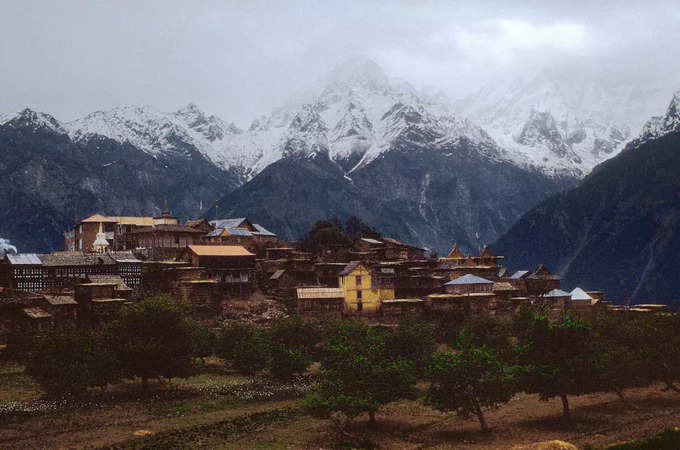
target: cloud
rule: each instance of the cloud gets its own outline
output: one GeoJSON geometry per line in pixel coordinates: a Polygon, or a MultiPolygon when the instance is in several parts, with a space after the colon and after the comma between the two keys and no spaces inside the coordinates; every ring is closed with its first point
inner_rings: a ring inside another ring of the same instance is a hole
{"type": "Polygon", "coordinates": [[[55,114],[60,120],[70,120],[95,110],[130,104],[151,104],[163,110],[172,111],[190,102],[245,127],[253,118],[283,103],[294,92],[302,90],[338,63],[357,54],[368,56],[383,66],[388,74],[422,85],[438,86],[453,98],[467,94],[498,73],[517,75],[536,66],[547,65],[570,71],[607,71],[610,84],[632,79],[640,83],[679,83],[680,61],[680,5],[671,2],[597,1],[566,0],[549,2],[484,0],[472,1],[362,1],[323,2],[303,0],[285,2],[208,0],[188,3],[180,0],[115,0],[63,0],[56,2],[28,0],[0,3],[0,68],[0,113],[29,106],[55,114]]]}

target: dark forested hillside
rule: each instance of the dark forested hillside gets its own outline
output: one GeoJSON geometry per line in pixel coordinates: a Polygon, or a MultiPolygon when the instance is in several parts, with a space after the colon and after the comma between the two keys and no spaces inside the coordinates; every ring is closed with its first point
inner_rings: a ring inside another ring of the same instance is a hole
{"type": "Polygon", "coordinates": [[[677,274],[680,264],[680,133],[676,131],[631,146],[616,157],[602,164],[575,189],[549,199],[528,213],[511,228],[493,247],[495,251],[506,256],[506,262],[513,267],[527,267],[542,261],[551,269],[561,274],[567,287],[579,285],[588,289],[603,289],[614,302],[675,302],[680,296],[680,278],[677,274]]]}
{"type": "Polygon", "coordinates": [[[281,160],[268,167],[248,183],[221,199],[218,212],[211,210],[206,217],[248,216],[276,231],[283,240],[300,238],[315,221],[334,216],[342,218],[356,216],[390,236],[412,244],[445,252],[455,240],[466,250],[475,251],[484,243],[493,241],[505,231],[525,212],[541,200],[575,181],[568,179],[556,179],[483,156],[477,149],[465,142],[441,148],[409,144],[402,139],[389,151],[347,176],[323,151],[313,157],[293,156],[281,160]]]}
{"type": "Polygon", "coordinates": [[[201,203],[210,204],[220,195],[236,187],[238,178],[231,173],[220,170],[191,148],[183,148],[156,158],[128,144],[121,144],[106,138],[94,138],[82,143],[74,143],[68,135],[44,124],[42,118],[48,116],[26,110],[15,119],[0,126],[0,237],[7,239],[22,252],[60,250],[63,245],[63,230],[72,226],[76,220],[97,212],[113,215],[156,215],[166,199],[174,213],[184,216],[199,216],[201,203]]]}

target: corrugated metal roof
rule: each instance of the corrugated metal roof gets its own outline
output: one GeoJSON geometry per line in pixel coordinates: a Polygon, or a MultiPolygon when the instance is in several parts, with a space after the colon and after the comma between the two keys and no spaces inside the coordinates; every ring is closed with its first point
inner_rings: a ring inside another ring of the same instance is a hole
{"type": "Polygon", "coordinates": [[[297,299],[306,298],[344,298],[344,293],[342,289],[338,288],[297,288],[297,299]]]}
{"type": "Polygon", "coordinates": [[[593,300],[593,298],[585,292],[582,288],[578,287],[577,287],[572,290],[570,294],[572,300],[593,300]]]}
{"type": "Polygon", "coordinates": [[[247,236],[252,236],[253,233],[252,233],[248,230],[241,228],[228,228],[227,231],[230,234],[236,236],[244,236],[249,237],[247,236]]]}
{"type": "Polygon", "coordinates": [[[512,276],[510,277],[513,279],[518,279],[522,278],[528,274],[529,274],[529,271],[525,270],[520,270],[515,272],[514,272],[512,276]]]}
{"type": "Polygon", "coordinates": [[[8,253],[6,256],[9,261],[12,265],[41,265],[43,264],[38,254],[30,253],[16,254],[12,254],[8,253]]]}
{"type": "Polygon", "coordinates": [[[543,295],[543,297],[568,297],[571,295],[570,294],[560,289],[554,289],[543,295]]]}
{"type": "Polygon", "coordinates": [[[207,234],[206,233],[206,237],[218,237],[224,232],[224,228],[217,228],[207,234]]]}
{"type": "Polygon", "coordinates": [[[202,256],[255,256],[243,247],[234,245],[190,245],[189,249],[197,255],[202,256]]]}
{"type": "Polygon", "coordinates": [[[259,224],[253,224],[257,231],[255,234],[265,236],[276,236],[276,234],[268,230],[259,224]]]}
{"type": "Polygon", "coordinates": [[[239,227],[239,225],[247,219],[243,217],[241,218],[234,218],[222,219],[210,221],[210,223],[217,228],[235,228],[239,227]]]}
{"type": "Polygon", "coordinates": [[[493,284],[493,282],[489,280],[476,276],[472,274],[467,274],[448,282],[444,285],[455,285],[476,284],[493,284]]]}

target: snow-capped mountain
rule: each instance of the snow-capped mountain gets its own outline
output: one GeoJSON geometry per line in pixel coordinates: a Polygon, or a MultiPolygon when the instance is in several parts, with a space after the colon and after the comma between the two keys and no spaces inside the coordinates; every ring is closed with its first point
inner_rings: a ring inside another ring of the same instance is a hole
{"type": "Polygon", "coordinates": [[[653,116],[644,125],[640,136],[636,143],[643,141],[654,139],[673,132],[680,131],[680,91],[677,91],[673,96],[664,116],[653,116]]]}
{"type": "Polygon", "coordinates": [[[292,154],[313,155],[324,151],[347,172],[367,164],[389,149],[394,139],[417,128],[427,128],[435,141],[441,144],[453,142],[463,138],[481,145],[488,156],[503,159],[503,152],[482,129],[451,113],[448,105],[435,95],[420,93],[407,83],[392,83],[374,61],[358,58],[338,66],[307,91],[270,114],[256,119],[246,132],[213,116],[206,116],[194,104],[173,113],[162,113],[150,107],[126,107],[93,113],[81,119],[65,124],[70,136],[78,142],[96,135],[102,135],[120,142],[127,142],[153,155],[176,149],[178,142],[190,144],[221,168],[239,168],[250,178],[272,163],[292,154]]]}
{"type": "Polygon", "coordinates": [[[214,115],[207,116],[192,103],[174,113],[163,113],[150,106],[136,107],[132,106],[115,108],[108,111],[98,111],[64,125],[72,139],[77,142],[86,141],[98,135],[107,137],[121,143],[126,142],[149,154],[156,156],[162,153],[182,148],[182,144],[192,146],[217,165],[224,169],[241,164],[236,156],[221,151],[225,139],[243,132],[231,123],[227,124],[214,115]]]}
{"type": "Polygon", "coordinates": [[[33,130],[46,129],[59,134],[67,134],[67,132],[60,122],[50,115],[45,113],[33,111],[29,107],[17,112],[11,113],[0,114],[0,126],[7,125],[11,127],[18,128],[25,127],[33,130]]]}
{"type": "Polygon", "coordinates": [[[594,166],[618,153],[652,113],[668,100],[666,89],[644,89],[632,84],[612,84],[595,78],[567,76],[541,69],[530,76],[509,79],[500,77],[492,81],[475,94],[456,103],[456,111],[479,124],[505,149],[516,164],[536,168],[548,174],[566,174],[582,177],[591,171],[594,166]]]}

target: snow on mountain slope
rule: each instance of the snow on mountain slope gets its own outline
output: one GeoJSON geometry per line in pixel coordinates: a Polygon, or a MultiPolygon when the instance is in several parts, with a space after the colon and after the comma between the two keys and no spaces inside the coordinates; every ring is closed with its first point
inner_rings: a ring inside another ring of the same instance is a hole
{"type": "Polygon", "coordinates": [[[161,113],[150,107],[125,107],[93,113],[81,119],[65,124],[70,136],[77,141],[99,134],[121,142],[125,141],[153,155],[176,149],[179,143],[190,144],[223,169],[238,167],[250,178],[272,163],[292,154],[310,156],[324,151],[346,171],[367,164],[388,149],[395,139],[419,128],[428,130],[437,137],[431,144],[450,142],[463,138],[481,145],[490,156],[502,158],[502,152],[485,132],[468,121],[457,118],[440,98],[439,93],[421,95],[408,83],[391,83],[378,65],[368,59],[356,58],[336,67],[307,91],[270,114],[256,119],[246,132],[213,116],[206,116],[194,104],[173,113],[161,113]]]}
{"type": "Polygon", "coordinates": [[[652,140],[673,132],[680,130],[680,91],[677,91],[673,96],[671,101],[666,110],[665,116],[653,116],[644,125],[640,136],[636,141],[636,143],[642,143],[643,141],[652,140]]]}
{"type": "Polygon", "coordinates": [[[149,106],[136,107],[132,106],[115,108],[108,111],[97,111],[77,120],[64,124],[69,134],[74,141],[86,140],[96,135],[102,135],[122,143],[127,142],[148,153],[154,155],[177,148],[182,143],[193,146],[220,167],[226,168],[239,163],[219,151],[219,143],[231,136],[242,132],[232,124],[227,124],[215,116],[207,116],[194,105],[190,105],[173,113],[162,113],[149,106]]]}
{"type": "Polygon", "coordinates": [[[67,133],[62,124],[49,114],[34,111],[29,108],[26,108],[18,112],[10,113],[0,114],[0,126],[9,124],[10,125],[22,127],[27,127],[33,129],[41,128],[48,129],[58,134],[65,134],[67,133]]]}
{"type": "Polygon", "coordinates": [[[583,177],[596,165],[618,153],[631,136],[657,108],[667,100],[667,92],[663,89],[643,89],[633,84],[613,84],[585,76],[576,77],[540,70],[529,76],[511,79],[498,77],[475,94],[456,103],[456,110],[485,128],[500,145],[508,150],[509,154],[517,164],[534,167],[549,174],[569,174],[583,177]]]}

